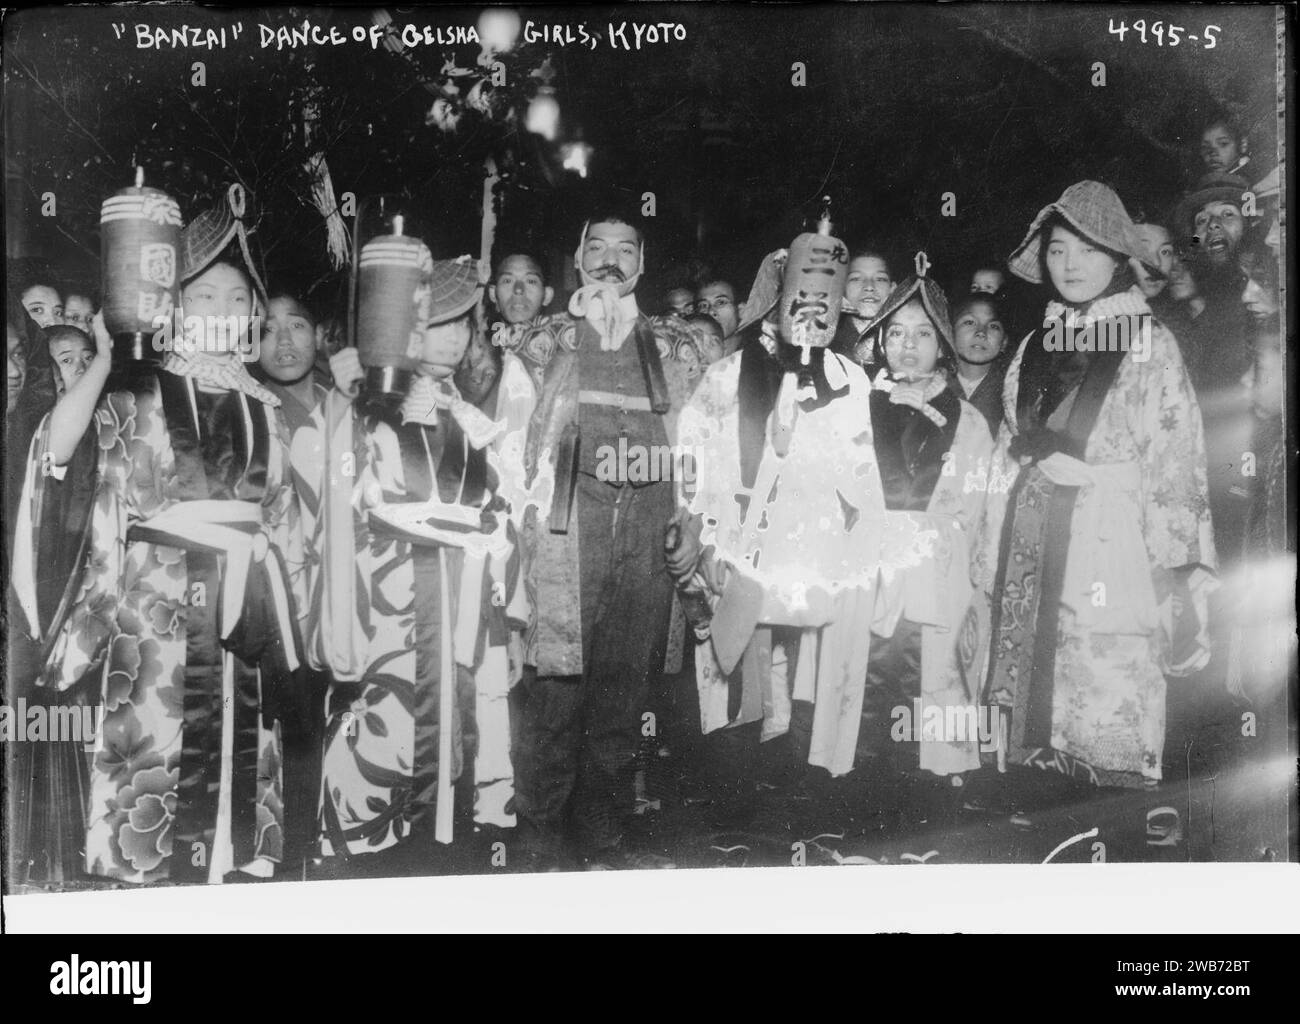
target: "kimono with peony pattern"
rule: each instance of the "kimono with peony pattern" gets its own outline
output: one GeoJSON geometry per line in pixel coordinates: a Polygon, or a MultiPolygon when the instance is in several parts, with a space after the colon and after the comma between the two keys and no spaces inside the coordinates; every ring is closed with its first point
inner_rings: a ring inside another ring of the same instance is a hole
{"type": "MultiPolygon", "coordinates": [[[[190,378],[160,370],[142,374],[103,395],[89,430],[95,449],[97,479],[87,528],[89,554],[69,594],[73,600],[49,630],[42,684],[61,690],[97,677],[105,711],[91,766],[85,858],[87,872],[139,884],[163,880],[219,882],[234,869],[266,878],[280,859],[282,839],[281,781],[274,695],[297,661],[298,633],[292,609],[303,605],[302,550],[297,501],[289,480],[286,427],[277,409],[240,391],[204,391],[190,378]]],[[[40,483],[29,476],[22,501],[39,500],[40,483]]]]}

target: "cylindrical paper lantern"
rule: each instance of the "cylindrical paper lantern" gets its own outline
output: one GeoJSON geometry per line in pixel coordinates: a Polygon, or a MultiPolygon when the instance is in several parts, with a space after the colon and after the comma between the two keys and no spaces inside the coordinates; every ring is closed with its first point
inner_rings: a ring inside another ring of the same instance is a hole
{"type": "Polygon", "coordinates": [[[417,366],[421,336],[420,331],[419,305],[422,291],[428,292],[432,263],[430,251],[419,239],[398,233],[375,237],[362,248],[358,262],[357,311],[357,345],[359,358],[366,371],[364,387],[368,397],[400,400],[405,397],[417,366]]]}
{"type": "Polygon", "coordinates": [[[143,186],[143,174],[138,172],[135,186],[121,190],[104,201],[101,208],[101,239],[103,314],[106,328],[115,339],[130,339],[132,357],[139,359],[153,352],[153,346],[144,344],[144,340],[163,330],[169,338],[173,312],[179,301],[178,257],[183,227],[180,209],[175,200],[158,189],[143,186]]]}

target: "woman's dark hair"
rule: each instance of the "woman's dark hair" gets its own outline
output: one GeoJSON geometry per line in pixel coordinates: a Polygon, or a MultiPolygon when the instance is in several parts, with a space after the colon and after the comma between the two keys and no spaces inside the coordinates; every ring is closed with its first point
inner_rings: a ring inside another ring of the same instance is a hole
{"type": "Polygon", "coordinates": [[[1052,231],[1055,227],[1061,227],[1078,237],[1085,240],[1114,259],[1117,265],[1109,284],[1100,294],[1089,301],[1090,303],[1102,298],[1127,291],[1138,283],[1126,255],[1109,248],[1078,229],[1059,213],[1054,213],[1044,221],[1040,231],[1039,262],[1042,281],[1057,299],[1061,299],[1052,283],[1047,264],[1047,254],[1052,231]]]}
{"type": "Polygon", "coordinates": [[[26,458],[27,448],[43,416],[53,408],[58,398],[58,377],[43,331],[25,310],[20,301],[22,290],[7,289],[6,304],[6,319],[8,327],[14,330],[20,340],[27,366],[24,383],[12,410],[6,410],[5,437],[6,457],[18,462],[26,458]]]}

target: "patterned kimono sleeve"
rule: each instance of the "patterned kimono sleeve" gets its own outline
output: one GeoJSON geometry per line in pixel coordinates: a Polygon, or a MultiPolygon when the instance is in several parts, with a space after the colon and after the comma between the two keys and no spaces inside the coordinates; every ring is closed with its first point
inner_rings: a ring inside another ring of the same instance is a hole
{"type": "Polygon", "coordinates": [[[1125,394],[1141,468],[1142,531],[1159,608],[1159,654],[1161,670],[1168,676],[1184,676],[1203,667],[1210,657],[1209,596],[1219,585],[1214,573],[1217,563],[1209,509],[1206,456],[1200,409],[1175,339],[1167,329],[1157,325],[1153,330],[1151,357],[1119,383],[1131,389],[1125,394]]]}
{"type": "Polygon", "coordinates": [[[1005,420],[1000,427],[990,455],[988,473],[985,483],[984,499],[975,528],[971,562],[971,579],[978,592],[992,594],[997,571],[1000,547],[1010,490],[1021,467],[1008,455],[1013,433],[1005,420]]]}
{"type": "Polygon", "coordinates": [[[1141,469],[1143,521],[1143,536],[1153,566],[1170,570],[1201,565],[1213,571],[1217,563],[1209,513],[1206,455],[1201,412],[1174,336],[1159,324],[1153,329],[1151,357],[1143,363],[1133,363],[1137,370],[1120,384],[1126,385],[1141,469]]]}
{"type": "Polygon", "coordinates": [[[100,481],[91,513],[90,551],[85,563],[70,614],[55,638],[45,670],[45,680],[61,690],[76,684],[87,672],[101,668],[113,638],[119,631],[118,613],[126,582],[126,539],[131,520],[137,517],[128,478],[151,481],[159,471],[161,447],[167,442],[160,418],[137,409],[134,394],[114,392],[102,398],[90,428],[97,436],[100,481]]]}

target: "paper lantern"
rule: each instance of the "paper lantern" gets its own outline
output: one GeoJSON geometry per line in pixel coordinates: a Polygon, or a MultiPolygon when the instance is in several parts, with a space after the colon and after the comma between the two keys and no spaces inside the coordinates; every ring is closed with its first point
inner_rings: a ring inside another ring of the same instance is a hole
{"type": "Polygon", "coordinates": [[[420,308],[427,300],[432,269],[431,253],[420,239],[403,234],[402,217],[393,217],[393,233],[374,237],[362,248],[358,263],[356,336],[359,359],[366,371],[363,388],[368,399],[385,404],[400,403],[407,393],[417,366],[421,340],[420,328],[420,308]]]}
{"type": "Polygon", "coordinates": [[[144,345],[144,337],[168,329],[179,300],[179,256],[183,222],[178,204],[167,193],[143,185],[143,170],[137,170],[136,185],[125,189],[104,200],[101,209],[101,238],[103,317],[108,332],[116,338],[130,338],[132,358],[142,359],[153,347],[144,345]]]}

